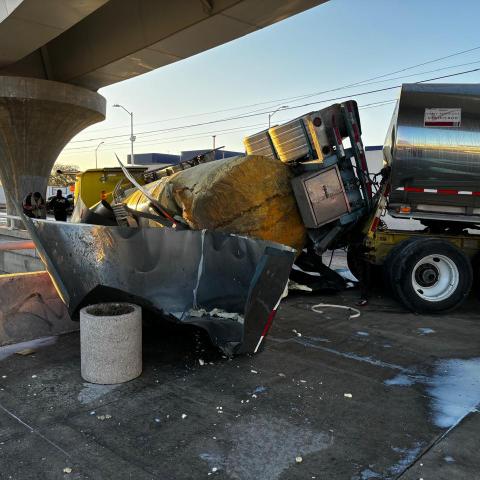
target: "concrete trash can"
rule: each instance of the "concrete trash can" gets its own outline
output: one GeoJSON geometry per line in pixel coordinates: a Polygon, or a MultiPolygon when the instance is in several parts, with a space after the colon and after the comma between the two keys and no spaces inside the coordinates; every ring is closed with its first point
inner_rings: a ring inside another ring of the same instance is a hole
{"type": "Polygon", "coordinates": [[[126,382],[139,376],[142,371],[142,319],[141,308],[137,305],[126,303],[102,303],[84,307],[80,312],[81,373],[82,378],[89,382],[99,384],[114,384],[126,382]]]}

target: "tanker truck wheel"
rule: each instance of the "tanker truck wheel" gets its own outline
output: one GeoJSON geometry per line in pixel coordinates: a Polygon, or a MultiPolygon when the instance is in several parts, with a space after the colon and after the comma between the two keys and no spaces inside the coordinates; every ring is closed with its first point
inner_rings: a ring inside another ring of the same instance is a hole
{"type": "Polygon", "coordinates": [[[437,239],[425,238],[417,238],[405,245],[398,253],[390,273],[393,291],[406,308],[417,313],[435,313],[453,310],[461,304],[469,294],[472,285],[473,277],[472,267],[469,258],[461,251],[449,242],[437,239]]]}
{"type": "Polygon", "coordinates": [[[395,245],[390,251],[384,260],[383,269],[384,274],[383,278],[384,284],[385,289],[399,300],[398,296],[393,288],[394,283],[395,283],[393,275],[398,269],[398,263],[402,257],[402,253],[405,248],[411,243],[418,240],[418,237],[411,237],[395,245]]]}

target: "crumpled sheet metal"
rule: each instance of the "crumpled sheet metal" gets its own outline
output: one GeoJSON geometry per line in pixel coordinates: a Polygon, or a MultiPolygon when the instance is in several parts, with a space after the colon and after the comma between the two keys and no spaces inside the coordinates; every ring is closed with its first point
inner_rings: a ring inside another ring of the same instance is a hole
{"type": "Polygon", "coordinates": [[[71,315],[75,316],[83,305],[106,301],[132,301],[175,321],[199,326],[207,330],[213,343],[229,355],[253,352],[273,310],[278,302],[287,283],[295,251],[289,247],[260,240],[212,231],[178,231],[168,228],[130,228],[33,220],[30,227],[35,230],[32,238],[41,244],[41,252],[48,270],[67,306],[71,315]],[[208,312],[215,308],[242,314],[243,322],[205,315],[200,317],[189,315],[190,310],[204,309],[208,312]]]}

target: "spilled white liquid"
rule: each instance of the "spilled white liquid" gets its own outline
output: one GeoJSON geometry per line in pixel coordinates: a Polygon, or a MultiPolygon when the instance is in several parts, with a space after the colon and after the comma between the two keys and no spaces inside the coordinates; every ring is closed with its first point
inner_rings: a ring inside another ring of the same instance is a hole
{"type": "Polygon", "coordinates": [[[433,420],[436,425],[443,428],[447,428],[454,425],[464,417],[468,413],[476,410],[480,403],[480,358],[466,359],[459,359],[445,360],[438,362],[435,374],[432,378],[427,380],[427,391],[432,398],[433,420]]]}
{"type": "Polygon", "coordinates": [[[435,333],[435,330],[431,328],[425,327],[421,327],[423,328],[418,328],[417,331],[418,331],[420,335],[426,335],[430,334],[435,333]]]}
{"type": "Polygon", "coordinates": [[[405,374],[400,374],[398,375],[385,381],[384,384],[388,386],[410,386],[414,384],[416,380],[415,381],[415,377],[405,374]]]}
{"type": "Polygon", "coordinates": [[[78,395],[78,400],[83,404],[87,404],[91,403],[100,398],[104,396],[111,391],[119,386],[118,384],[106,385],[96,384],[85,382],[82,389],[78,395]]]}
{"type": "Polygon", "coordinates": [[[431,400],[432,418],[434,425],[443,428],[449,428],[455,425],[466,415],[471,412],[476,411],[480,404],[480,357],[470,359],[450,359],[438,361],[435,367],[434,374],[430,377],[401,374],[385,381],[385,385],[405,387],[418,383],[423,383],[431,400]]]}

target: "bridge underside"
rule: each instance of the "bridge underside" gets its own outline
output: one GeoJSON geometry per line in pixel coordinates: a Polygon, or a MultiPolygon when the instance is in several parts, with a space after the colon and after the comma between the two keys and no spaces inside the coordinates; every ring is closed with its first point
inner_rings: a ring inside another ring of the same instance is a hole
{"type": "Polygon", "coordinates": [[[75,1],[63,0],[59,3],[64,11],[64,22],[57,20],[52,29],[46,31],[43,23],[54,21],[45,17],[40,25],[32,20],[28,25],[28,32],[24,32],[20,48],[18,42],[7,41],[5,24],[13,21],[16,14],[23,20],[36,12],[38,17],[38,8],[29,13],[28,6],[39,0],[25,0],[0,25],[0,75],[20,75],[71,83],[94,90],[150,71],[196,54],[248,34],[327,1],[326,0],[177,0],[173,2],[141,0],[89,0],[84,3],[84,12],[72,11],[75,1]],[[83,19],[70,26],[82,14],[86,15],[83,19]]]}

